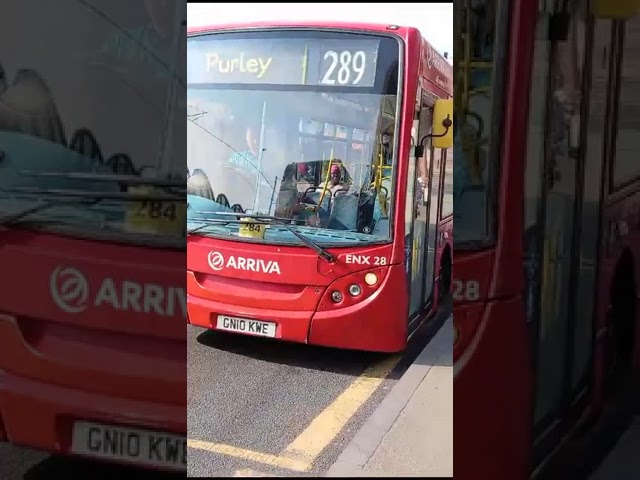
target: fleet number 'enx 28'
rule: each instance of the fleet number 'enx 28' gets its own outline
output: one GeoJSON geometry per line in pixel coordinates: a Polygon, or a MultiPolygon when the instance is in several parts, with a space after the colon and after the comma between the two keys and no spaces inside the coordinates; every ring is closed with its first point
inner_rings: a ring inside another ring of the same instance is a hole
{"type": "Polygon", "coordinates": [[[388,261],[386,257],[365,255],[347,254],[342,257],[346,264],[366,265],[379,266],[387,265],[388,261]]]}

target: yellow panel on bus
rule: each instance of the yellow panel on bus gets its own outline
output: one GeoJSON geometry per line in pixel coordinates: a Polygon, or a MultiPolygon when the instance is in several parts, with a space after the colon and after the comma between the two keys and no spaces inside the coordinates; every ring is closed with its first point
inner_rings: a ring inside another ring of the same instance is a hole
{"type": "Polygon", "coordinates": [[[592,7],[593,14],[597,17],[601,18],[618,19],[627,19],[634,16],[640,12],[640,0],[593,0],[592,7]]]}
{"type": "MultiPolygon", "coordinates": [[[[139,202],[130,202],[126,212],[125,225],[125,230],[129,232],[172,235],[183,235],[185,231],[186,221],[186,203],[183,201],[167,201],[147,200],[142,198],[139,202]]],[[[161,189],[150,186],[130,186],[127,192],[144,196],[145,195],[161,194],[166,193],[161,189]]]]}
{"type": "Polygon", "coordinates": [[[434,135],[432,139],[432,145],[436,148],[450,148],[453,144],[453,99],[437,99],[434,106],[432,135],[434,135]],[[447,119],[451,120],[449,126],[445,126],[447,119]]]}

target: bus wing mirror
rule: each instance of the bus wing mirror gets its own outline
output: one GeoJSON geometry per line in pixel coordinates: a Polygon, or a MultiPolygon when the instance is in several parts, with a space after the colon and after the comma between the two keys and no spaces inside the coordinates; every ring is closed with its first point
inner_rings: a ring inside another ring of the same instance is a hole
{"type": "Polygon", "coordinates": [[[453,99],[437,99],[434,106],[432,131],[433,145],[436,148],[449,149],[453,144],[453,99]]]}
{"type": "Polygon", "coordinates": [[[593,0],[592,5],[592,12],[596,18],[609,19],[626,20],[636,15],[640,10],[640,0],[593,0]]]}
{"type": "Polygon", "coordinates": [[[447,149],[453,145],[453,101],[450,99],[438,99],[434,106],[432,129],[432,133],[423,137],[415,148],[415,157],[418,158],[422,157],[424,153],[424,144],[427,139],[431,137],[433,147],[447,149]]]}

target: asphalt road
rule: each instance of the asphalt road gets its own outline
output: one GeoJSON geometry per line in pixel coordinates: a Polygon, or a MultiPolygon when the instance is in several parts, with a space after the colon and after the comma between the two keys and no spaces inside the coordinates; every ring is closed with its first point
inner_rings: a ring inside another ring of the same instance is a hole
{"type": "Polygon", "coordinates": [[[447,315],[442,313],[420,332],[403,355],[391,355],[335,350],[207,331],[191,326],[188,332],[188,476],[321,476],[333,463],[361,426],[424,347],[447,315]]]}
{"type": "MultiPolygon", "coordinates": [[[[390,355],[343,351],[284,343],[214,332],[188,327],[188,381],[189,476],[243,476],[262,475],[285,476],[318,476],[327,470],[448,316],[450,312],[446,309],[419,331],[403,355],[390,355]]],[[[48,480],[52,478],[78,479],[93,478],[113,479],[133,475],[139,480],[150,478],[184,478],[184,474],[163,474],[129,467],[63,457],[51,456],[46,453],[0,443],[0,478],[4,480],[48,480]]]]}

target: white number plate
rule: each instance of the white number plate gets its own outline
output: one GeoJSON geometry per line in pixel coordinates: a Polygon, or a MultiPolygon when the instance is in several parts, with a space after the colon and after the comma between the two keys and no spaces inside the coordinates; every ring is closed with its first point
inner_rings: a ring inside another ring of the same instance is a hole
{"type": "Polygon", "coordinates": [[[227,316],[223,315],[219,315],[217,321],[217,329],[221,330],[244,333],[254,335],[274,338],[276,335],[276,323],[227,316]]]}
{"type": "Polygon", "coordinates": [[[75,422],[73,431],[72,453],[132,463],[176,470],[186,470],[187,464],[187,449],[186,438],[173,434],[130,428],[111,426],[87,422],[75,422]]]}

